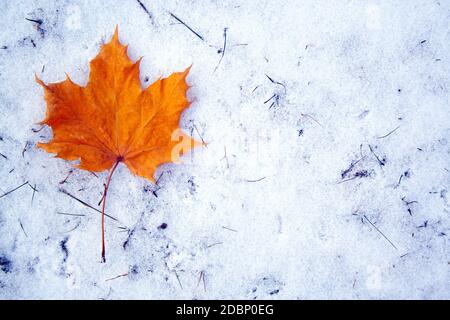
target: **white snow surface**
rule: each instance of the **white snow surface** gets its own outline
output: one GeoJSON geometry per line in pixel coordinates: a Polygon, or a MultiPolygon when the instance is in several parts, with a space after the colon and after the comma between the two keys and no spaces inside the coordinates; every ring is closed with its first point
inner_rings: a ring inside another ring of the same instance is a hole
{"type": "Polygon", "coordinates": [[[333,299],[450,299],[450,205],[449,201],[450,163],[450,0],[375,1],[293,1],[203,1],[95,0],[0,1],[0,48],[0,299],[333,299]],[[48,141],[52,135],[50,127],[39,130],[46,109],[42,88],[34,81],[35,73],[46,82],[62,81],[67,73],[76,82],[85,86],[89,73],[89,61],[95,57],[102,43],[109,41],[116,26],[132,60],[143,57],[140,74],[143,88],[159,78],[193,65],[188,79],[191,107],[183,114],[180,127],[208,145],[185,157],[182,165],[166,164],[157,170],[158,186],[134,175],[122,164],[112,179],[106,212],[119,220],[106,219],[107,263],[100,263],[101,235],[101,214],[61,192],[65,191],[98,209],[107,173],[94,174],[74,168],[75,163],[57,159],[35,146],[40,141],[48,141]],[[177,21],[171,13],[191,27],[203,40],[177,21]],[[222,57],[226,27],[226,48],[222,57]],[[26,182],[20,189],[7,193],[26,182]]]}

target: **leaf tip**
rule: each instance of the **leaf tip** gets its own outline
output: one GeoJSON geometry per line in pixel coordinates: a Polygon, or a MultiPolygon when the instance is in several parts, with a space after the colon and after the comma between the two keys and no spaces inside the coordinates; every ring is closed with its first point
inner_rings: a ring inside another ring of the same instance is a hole
{"type": "Polygon", "coordinates": [[[119,29],[118,25],[116,25],[114,33],[112,39],[114,41],[119,42],[119,29]]]}
{"type": "Polygon", "coordinates": [[[190,72],[191,69],[193,65],[193,63],[191,63],[185,70],[183,73],[187,76],[190,72]]]}

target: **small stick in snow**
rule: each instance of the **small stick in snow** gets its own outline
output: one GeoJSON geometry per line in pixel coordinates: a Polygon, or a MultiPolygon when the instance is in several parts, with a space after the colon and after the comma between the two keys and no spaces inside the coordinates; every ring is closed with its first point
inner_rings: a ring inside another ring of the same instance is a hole
{"type": "Polygon", "coordinates": [[[385,159],[380,159],[374,151],[371,145],[368,145],[371,152],[377,160],[380,166],[381,167],[385,165],[386,161],[385,159]]]}
{"type": "Polygon", "coordinates": [[[162,188],[159,186],[159,182],[164,173],[165,172],[162,172],[157,179],[155,183],[156,187],[155,189],[151,191],[154,196],[157,197],[158,197],[158,196],[157,192],[162,188]]]}
{"type": "Polygon", "coordinates": [[[95,173],[91,171],[89,171],[91,175],[92,174],[94,177],[98,178],[98,175],[95,173]]]}
{"type": "Polygon", "coordinates": [[[200,39],[203,41],[205,41],[203,37],[198,33],[195,31],[183,21],[175,15],[173,13],[169,12],[172,17],[182,24],[189,30],[193,33],[200,39]]]}
{"type": "Polygon", "coordinates": [[[136,0],[140,6],[148,16],[149,17],[152,24],[154,24],[154,19],[152,14],[140,0],[136,0]]]}
{"type": "Polygon", "coordinates": [[[381,139],[382,139],[387,137],[396,131],[401,127],[399,126],[397,126],[397,127],[385,135],[378,137],[376,138],[381,139]]]}
{"type": "Polygon", "coordinates": [[[388,237],[370,221],[366,216],[367,215],[363,215],[364,218],[379,232],[393,247],[397,250],[398,250],[396,246],[392,243],[392,241],[387,238],[388,237]]]}
{"type": "Polygon", "coordinates": [[[13,189],[6,192],[0,196],[0,198],[2,198],[10,194],[19,189],[29,183],[28,182],[27,180],[26,182],[25,182],[19,186],[13,189]]]}
{"type": "Polygon", "coordinates": [[[400,256],[400,258],[403,258],[411,253],[408,252],[400,256]]]}
{"type": "Polygon", "coordinates": [[[162,188],[159,185],[160,180],[162,177],[164,173],[163,171],[158,178],[157,177],[156,184],[155,182],[157,188],[156,189],[152,191],[152,194],[156,197],[158,197],[157,192],[158,191],[162,188]]]}
{"type": "Polygon", "coordinates": [[[323,128],[323,125],[312,116],[306,113],[301,113],[299,114],[303,117],[309,118],[323,128]]]}
{"type": "Polygon", "coordinates": [[[137,225],[135,225],[132,229],[128,230],[125,230],[129,232],[128,233],[126,240],[123,242],[122,246],[124,250],[126,250],[130,243],[130,241],[134,234],[136,230],[137,225]]]}
{"type": "Polygon", "coordinates": [[[260,86],[259,85],[255,87],[252,91],[253,94],[260,86]]]}
{"type": "Polygon", "coordinates": [[[223,226],[222,227],[222,228],[233,232],[237,232],[238,231],[231,228],[223,226]]]}
{"type": "Polygon", "coordinates": [[[43,22],[43,20],[39,19],[35,19],[25,18],[25,20],[27,20],[31,22],[33,22],[37,24],[39,27],[43,22]]]}
{"type": "Polygon", "coordinates": [[[57,212],[56,214],[61,215],[74,216],[81,217],[86,215],[83,214],[76,214],[61,212],[57,212]]]}
{"type": "Polygon", "coordinates": [[[322,127],[323,127],[323,125],[313,117],[311,115],[302,113],[300,115],[304,117],[308,117],[309,118],[315,122],[322,127]]]}
{"type": "Polygon", "coordinates": [[[176,276],[176,277],[181,289],[183,289],[183,287],[180,280],[177,272],[176,271],[175,269],[174,272],[176,276]]]}
{"type": "Polygon", "coordinates": [[[28,237],[27,233],[26,232],[20,219],[18,219],[20,226],[22,230],[26,237],[28,237]]]}
{"type": "Polygon", "coordinates": [[[224,56],[226,50],[227,40],[227,32],[228,28],[224,28],[223,36],[224,38],[223,48],[219,50],[219,53],[221,53],[221,56],[219,61],[216,67],[215,68],[213,74],[217,70],[224,56]]]}
{"type": "Polygon", "coordinates": [[[106,279],[105,282],[117,279],[123,277],[128,276],[129,273],[125,273],[120,275],[119,275],[112,278],[106,279]]]}
{"type": "Polygon", "coordinates": [[[270,75],[265,74],[268,79],[273,83],[279,85],[283,87],[285,92],[286,92],[286,86],[282,83],[275,80],[269,76],[270,75]]]}
{"type": "Polygon", "coordinates": [[[400,185],[402,181],[403,177],[408,178],[410,175],[410,173],[408,169],[406,172],[405,170],[404,174],[403,172],[399,178],[397,185],[394,186],[394,189],[400,186],[400,185]]]}
{"type": "Polygon", "coordinates": [[[33,185],[35,186],[31,186],[29,183],[30,188],[34,191],[32,193],[31,204],[33,204],[35,194],[38,190],[36,188],[36,184],[33,185]]]}
{"type": "Polygon", "coordinates": [[[22,151],[22,157],[24,157],[24,154],[27,150],[28,144],[29,146],[29,141],[27,141],[22,151]]]}
{"type": "Polygon", "coordinates": [[[207,145],[204,140],[202,135],[200,133],[196,125],[195,124],[194,122],[193,125],[193,126],[197,133],[201,139],[202,143],[206,146],[204,147],[207,147],[207,145]]]}
{"type": "Polygon", "coordinates": [[[206,291],[205,275],[204,271],[201,271],[200,274],[199,279],[197,284],[197,288],[200,282],[200,280],[203,280],[203,285],[205,293],[206,291]]]}
{"type": "Polygon", "coordinates": [[[70,169],[68,174],[67,175],[64,180],[60,181],[59,184],[63,184],[67,182],[68,178],[70,177],[73,172],[73,171],[74,170],[70,169]]]}
{"type": "Polygon", "coordinates": [[[155,184],[158,185],[159,185],[160,180],[164,174],[164,170],[159,176],[156,181],[155,184]]]}
{"type": "Polygon", "coordinates": [[[276,94],[273,94],[270,98],[265,101],[264,100],[264,104],[268,103],[269,101],[276,97],[276,94]]]}
{"type": "Polygon", "coordinates": [[[71,229],[67,231],[62,232],[64,233],[69,233],[75,230],[81,225],[81,221],[77,221],[79,222],[71,229]]]}
{"type": "Polygon", "coordinates": [[[46,30],[41,27],[44,21],[41,19],[35,19],[25,18],[25,20],[32,22],[36,24],[36,28],[39,33],[40,33],[41,37],[44,37],[45,35],[46,30]]]}
{"type": "Polygon", "coordinates": [[[341,172],[341,178],[344,179],[353,169],[355,165],[359,163],[362,159],[361,157],[361,159],[354,161],[352,161],[349,167],[341,172]]]}
{"type": "Polygon", "coordinates": [[[7,156],[1,153],[0,152],[0,156],[7,160],[8,159],[7,156]]]}
{"type": "MultiPolygon", "coordinates": [[[[80,199],[71,194],[67,191],[63,189],[60,189],[60,193],[61,192],[67,195],[73,199],[79,202],[85,206],[100,213],[102,213],[102,211],[97,209],[91,205],[80,199]]],[[[117,222],[119,222],[119,220],[114,217],[110,215],[105,213],[104,215],[109,218],[117,222]]]]}
{"type": "MultiPolygon", "coordinates": [[[[103,193],[101,198],[98,203],[97,206],[100,206],[104,200],[105,198],[105,193],[103,193]]],[[[106,188],[106,184],[103,184],[103,187],[106,188]]]]}
{"type": "Polygon", "coordinates": [[[339,181],[337,184],[339,184],[353,180],[357,178],[362,178],[369,177],[371,174],[371,172],[367,170],[362,170],[358,171],[351,177],[347,179],[339,181]]]}
{"type": "Polygon", "coordinates": [[[402,197],[401,199],[404,204],[405,204],[407,208],[407,211],[411,217],[412,215],[412,209],[410,205],[416,203],[417,203],[419,202],[415,200],[411,201],[406,200],[406,197],[402,197]]]}
{"type": "Polygon", "coordinates": [[[252,180],[247,179],[244,181],[252,183],[254,182],[258,182],[263,180],[267,177],[263,177],[258,179],[252,180]]]}
{"type": "Polygon", "coordinates": [[[397,185],[393,188],[398,188],[396,187],[400,186],[402,179],[404,175],[402,174],[399,178],[397,185]]]}
{"type": "Polygon", "coordinates": [[[226,150],[226,146],[224,146],[224,155],[222,159],[221,160],[225,159],[226,161],[227,167],[229,170],[229,163],[226,150]]]}
{"type": "Polygon", "coordinates": [[[207,246],[207,248],[209,248],[214,247],[214,246],[223,244],[223,242],[218,242],[214,243],[210,245],[207,246]]]}

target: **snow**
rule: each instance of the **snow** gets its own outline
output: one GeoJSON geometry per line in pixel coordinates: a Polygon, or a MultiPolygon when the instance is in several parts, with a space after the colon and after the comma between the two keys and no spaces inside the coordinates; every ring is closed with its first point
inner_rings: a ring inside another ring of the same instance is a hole
{"type": "Polygon", "coordinates": [[[449,99],[450,51],[450,1],[253,1],[140,1],[147,11],[136,1],[0,1],[0,41],[0,197],[0,299],[130,299],[316,299],[450,299],[450,205],[449,201],[450,119],[449,99]],[[62,81],[66,71],[76,83],[87,84],[90,60],[96,55],[101,44],[108,40],[118,24],[121,42],[129,44],[129,55],[134,61],[142,55],[141,78],[144,87],[159,78],[193,65],[189,78],[191,106],[184,114],[180,126],[209,145],[184,158],[183,165],[166,164],[157,171],[158,186],[133,175],[122,164],[116,171],[108,194],[107,213],[119,220],[106,219],[107,263],[100,263],[100,214],[60,191],[65,191],[97,208],[108,172],[95,175],[73,168],[71,163],[54,158],[34,145],[51,137],[51,130],[37,125],[46,113],[42,89],[34,81],[35,73],[46,82],[62,81]],[[191,27],[203,40],[177,21],[171,13],[191,27]],[[221,59],[226,27],[226,50],[221,59]],[[29,182],[5,196],[1,196],[25,182],[29,182]]]}

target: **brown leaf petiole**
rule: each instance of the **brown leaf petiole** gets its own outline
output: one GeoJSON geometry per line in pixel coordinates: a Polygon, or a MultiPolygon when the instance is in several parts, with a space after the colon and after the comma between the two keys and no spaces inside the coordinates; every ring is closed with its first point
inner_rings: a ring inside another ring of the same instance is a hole
{"type": "Polygon", "coordinates": [[[102,263],[106,263],[105,244],[105,212],[106,198],[112,176],[118,165],[123,159],[122,157],[118,157],[117,160],[112,168],[109,173],[105,186],[102,205],[102,221],[101,225],[102,231],[102,246],[101,257],[102,263]]]}

